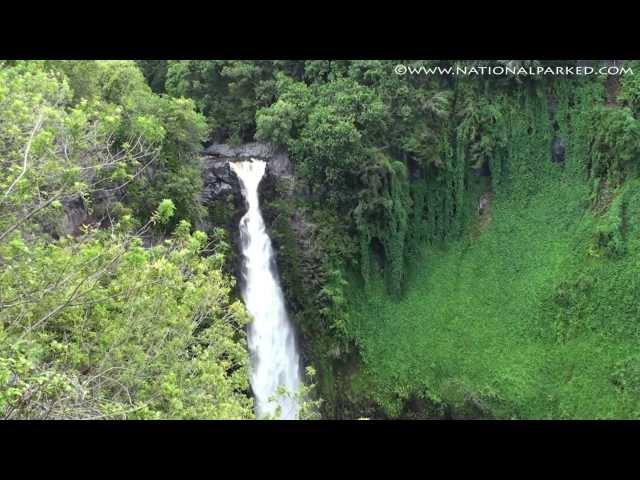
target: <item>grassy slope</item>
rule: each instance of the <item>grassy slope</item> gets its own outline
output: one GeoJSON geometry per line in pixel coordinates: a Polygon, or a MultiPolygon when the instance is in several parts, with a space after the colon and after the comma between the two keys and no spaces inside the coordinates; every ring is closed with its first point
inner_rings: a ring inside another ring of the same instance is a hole
{"type": "Polygon", "coordinates": [[[443,248],[429,247],[402,301],[394,302],[384,292],[382,282],[377,280],[366,295],[358,291],[350,328],[358,342],[366,367],[354,381],[354,390],[367,391],[392,414],[398,414],[402,399],[413,393],[451,405],[459,414],[469,414],[469,397],[486,406],[491,415],[506,418],[622,418],[640,416],[640,361],[637,357],[640,313],[640,245],[636,223],[640,209],[640,190],[637,183],[629,183],[624,231],[627,252],[620,258],[610,258],[591,247],[594,228],[607,222],[607,213],[594,216],[588,207],[588,188],[579,180],[549,163],[532,195],[505,194],[492,201],[492,220],[475,239],[472,234],[443,248]]]}

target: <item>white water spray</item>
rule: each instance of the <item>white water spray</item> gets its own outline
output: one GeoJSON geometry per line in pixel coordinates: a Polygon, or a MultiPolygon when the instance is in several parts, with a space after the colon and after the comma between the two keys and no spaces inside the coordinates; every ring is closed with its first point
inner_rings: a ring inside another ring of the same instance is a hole
{"type": "Polygon", "coordinates": [[[230,166],[240,180],[243,194],[247,204],[247,211],[240,221],[240,229],[244,267],[244,286],[242,294],[246,306],[253,319],[248,328],[248,344],[251,355],[251,385],[254,393],[256,414],[258,418],[274,414],[278,403],[281,408],[280,419],[297,419],[299,407],[295,399],[289,396],[277,398],[277,404],[268,400],[275,395],[278,387],[283,386],[290,395],[296,395],[301,384],[300,364],[294,332],[287,315],[282,291],[272,265],[273,253],[271,242],[265,228],[259,205],[258,187],[265,172],[266,162],[252,159],[252,161],[232,162],[230,166]]]}

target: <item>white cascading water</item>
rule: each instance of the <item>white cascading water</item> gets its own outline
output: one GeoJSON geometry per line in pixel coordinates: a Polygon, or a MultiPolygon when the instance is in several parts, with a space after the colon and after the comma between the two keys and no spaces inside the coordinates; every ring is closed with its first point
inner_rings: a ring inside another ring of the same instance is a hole
{"type": "Polygon", "coordinates": [[[278,387],[283,386],[292,396],[297,393],[301,384],[300,363],[294,331],[289,321],[285,307],[284,298],[278,279],[272,266],[273,256],[271,241],[266,231],[259,204],[258,187],[266,169],[266,162],[253,159],[251,161],[231,162],[230,166],[240,180],[243,195],[247,205],[247,211],[240,221],[240,231],[244,264],[244,285],[242,294],[246,306],[253,319],[248,328],[248,344],[251,355],[251,375],[250,379],[255,398],[255,410],[258,418],[274,415],[278,404],[281,408],[280,419],[297,419],[299,408],[295,399],[290,396],[279,396],[276,403],[268,401],[275,396],[278,387]]]}

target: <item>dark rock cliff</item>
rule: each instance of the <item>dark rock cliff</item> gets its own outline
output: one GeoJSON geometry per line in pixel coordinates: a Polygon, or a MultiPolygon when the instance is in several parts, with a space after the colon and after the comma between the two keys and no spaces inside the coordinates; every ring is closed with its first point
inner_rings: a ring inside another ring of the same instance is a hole
{"type": "Polygon", "coordinates": [[[277,150],[269,144],[257,143],[250,143],[237,146],[232,146],[225,144],[213,144],[206,148],[201,161],[203,176],[204,188],[201,198],[204,205],[210,207],[215,201],[226,200],[231,196],[237,197],[241,194],[238,180],[231,170],[229,164],[230,162],[254,159],[266,161],[267,165],[266,179],[262,180],[264,184],[277,179],[293,182],[293,172],[291,163],[286,152],[277,150]]]}
{"type": "MultiPolygon", "coordinates": [[[[239,181],[229,166],[231,162],[255,159],[267,162],[266,173],[260,184],[259,192],[263,214],[268,229],[270,230],[274,215],[269,206],[272,201],[293,195],[295,182],[292,165],[286,152],[276,149],[271,144],[257,143],[249,143],[236,146],[214,143],[206,147],[201,158],[203,185],[201,200],[208,212],[206,219],[198,225],[199,229],[209,233],[214,228],[224,228],[228,233],[233,245],[236,278],[241,278],[240,257],[240,242],[238,224],[246,208],[239,181]]],[[[279,247],[277,240],[272,236],[277,264],[279,247]]]]}
{"type": "Polygon", "coordinates": [[[270,199],[282,192],[276,192],[276,183],[281,190],[282,185],[294,185],[294,179],[292,165],[286,152],[279,150],[268,144],[254,142],[235,146],[224,144],[211,144],[204,151],[201,160],[201,165],[204,185],[201,200],[203,204],[209,211],[209,218],[198,227],[206,231],[216,226],[232,229],[238,222],[244,207],[244,201],[241,194],[240,185],[237,178],[229,166],[230,162],[254,159],[267,161],[267,169],[265,177],[261,183],[260,190],[261,198],[266,197],[270,199]]]}

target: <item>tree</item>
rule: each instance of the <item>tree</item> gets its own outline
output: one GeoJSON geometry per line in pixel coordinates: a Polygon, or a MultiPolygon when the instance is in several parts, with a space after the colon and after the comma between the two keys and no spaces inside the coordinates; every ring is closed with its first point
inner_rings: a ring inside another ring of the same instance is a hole
{"type": "MultiPolygon", "coordinates": [[[[236,61],[228,60],[194,61],[169,61],[166,84],[167,92],[176,97],[182,96],[194,99],[199,110],[207,119],[212,136],[217,141],[228,140],[234,143],[252,140],[255,133],[255,115],[258,108],[271,104],[275,97],[275,82],[273,78],[274,63],[270,61],[236,61]]],[[[286,62],[282,67],[291,68],[286,62]]]]}
{"type": "Polygon", "coordinates": [[[218,230],[211,240],[185,220],[191,213],[197,186],[196,153],[205,123],[189,100],[157,97],[149,90],[133,62],[90,63],[83,68],[72,63],[18,62],[0,65],[0,304],[0,418],[252,418],[252,402],[248,394],[248,359],[243,328],[248,318],[243,306],[231,296],[235,283],[224,271],[229,246],[218,230]],[[78,198],[91,220],[72,235],[58,228],[68,203],[78,198]],[[134,196],[140,185],[151,186],[150,197],[159,198],[153,207],[134,196]],[[70,79],[65,72],[93,71],[95,75],[80,83],[81,76],[70,79]],[[188,169],[188,187],[170,182],[188,169]],[[150,234],[152,227],[167,234],[159,243],[150,234]],[[83,93],[75,96],[72,85],[80,85],[83,93]],[[131,215],[147,210],[150,215],[131,215]]]}

